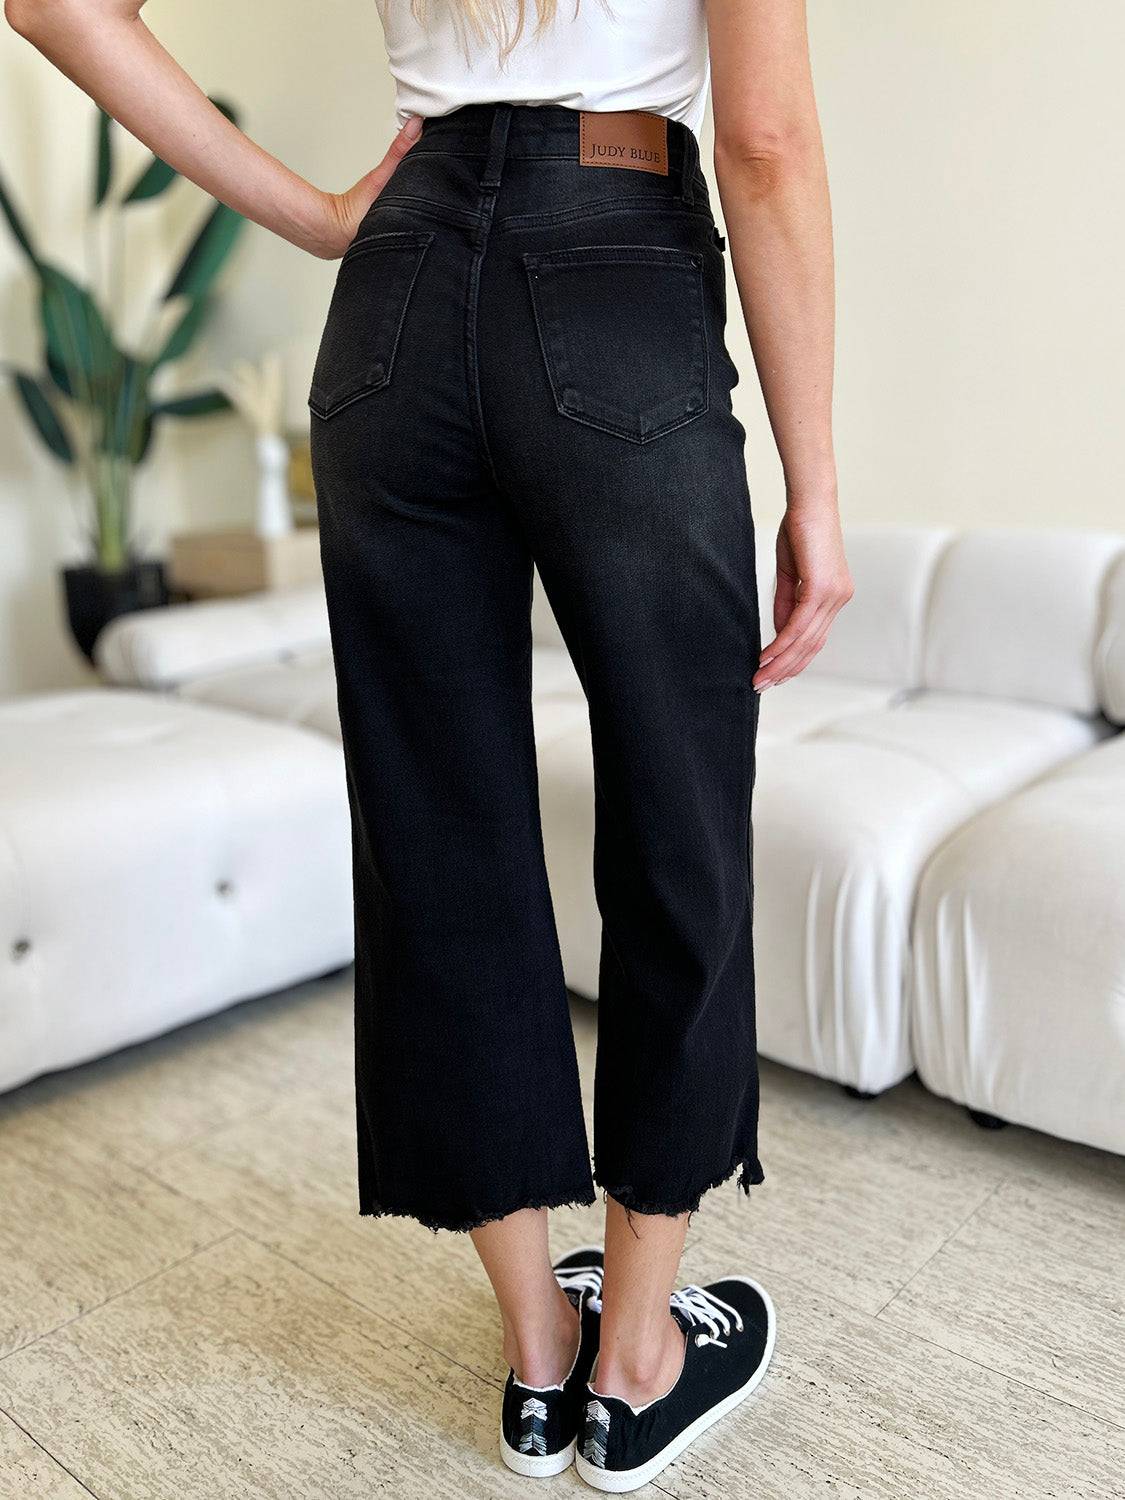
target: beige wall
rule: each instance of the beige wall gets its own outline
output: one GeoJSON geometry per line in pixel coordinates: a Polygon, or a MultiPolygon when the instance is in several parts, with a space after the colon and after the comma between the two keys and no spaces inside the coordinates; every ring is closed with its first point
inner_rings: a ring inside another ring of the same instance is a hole
{"type": "Polygon", "coordinates": [[[839,346],[836,422],[845,514],[858,520],[904,518],[955,524],[1125,526],[1125,450],[1121,438],[1121,405],[1125,390],[1125,310],[1120,269],[1125,239],[1125,185],[1119,147],[1125,136],[1125,8],[1116,0],[940,0],[812,0],[816,78],[829,154],[838,248],[839,346]]]}
{"type": "MultiPolygon", "coordinates": [[[[1125,133],[1125,10],[1117,1],[929,0],[811,0],[814,59],[833,188],[839,287],[837,434],[845,519],[1122,527],[1125,472],[1118,414],[1125,385],[1125,312],[1118,272],[1125,219],[1118,146],[1125,133]]],[[[251,135],[326,188],[346,187],[381,156],[390,136],[393,104],[372,0],[277,1],[266,9],[200,0],[148,0],[145,19],[204,87],[238,102],[251,135]]],[[[0,394],[0,694],[87,680],[61,623],[55,569],[81,549],[74,515],[79,493],[42,454],[5,391],[0,394]]],[[[88,195],[91,104],[7,27],[0,29],[0,129],[5,173],[51,253],[76,271],[82,268],[82,211],[88,195]]],[[[251,226],[229,267],[219,315],[190,375],[202,381],[210,365],[280,346],[290,359],[296,412],[334,271],[251,226]]],[[[170,529],[246,520],[253,477],[249,440],[234,417],[165,430],[140,486],[140,520],[156,546],[170,529]]],[[[779,476],[732,288],[730,344],[744,375],[735,397],[748,430],[751,483],[758,520],[769,523],[781,507],[779,476]]],[[[190,187],[180,187],[176,213],[142,207],[131,225],[133,264],[163,276],[200,206],[190,187]]],[[[5,238],[0,240],[0,355],[30,363],[36,351],[25,274],[5,238]]]]}

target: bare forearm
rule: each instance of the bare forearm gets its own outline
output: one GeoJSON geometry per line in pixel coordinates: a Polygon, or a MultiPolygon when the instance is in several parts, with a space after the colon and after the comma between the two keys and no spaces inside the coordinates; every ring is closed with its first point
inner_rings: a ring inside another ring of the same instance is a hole
{"type": "Polygon", "coordinates": [[[7,0],[6,14],[11,24],[95,101],[168,164],[224,203],[303,249],[319,255],[331,253],[325,241],[325,194],[285,166],[229,121],[155,38],[140,16],[138,0],[7,0]]]}
{"type": "Polygon", "coordinates": [[[786,141],[716,145],[716,174],[738,290],[759,379],[792,502],[836,504],[836,481],[832,432],[832,399],[834,351],[834,269],[828,185],[819,135],[814,124],[786,141]]]}
{"type": "Polygon", "coordinates": [[[831,424],[834,345],[834,274],[828,186],[811,70],[805,0],[706,0],[712,71],[716,173],[741,303],[761,385],[784,471],[789,503],[812,501],[835,509],[836,485],[831,424]]]}
{"type": "Polygon", "coordinates": [[[761,691],[803,672],[823,646],[832,621],[853,593],[841,534],[832,433],[834,338],[834,271],[828,187],[812,79],[805,0],[706,0],[716,140],[715,165],[738,289],[761,386],[784,471],[787,504],[778,534],[773,616],[776,638],[765,644],[754,684],[761,691]]]}

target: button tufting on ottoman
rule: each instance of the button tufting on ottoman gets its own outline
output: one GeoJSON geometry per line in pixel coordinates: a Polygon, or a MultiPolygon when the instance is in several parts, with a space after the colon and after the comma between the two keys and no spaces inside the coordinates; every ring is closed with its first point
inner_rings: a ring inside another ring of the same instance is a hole
{"type": "Polygon", "coordinates": [[[102,689],[27,697],[0,704],[0,1090],[115,1049],[242,1000],[344,965],[352,958],[351,880],[346,785],[339,745],[307,730],[143,692],[102,689]]]}

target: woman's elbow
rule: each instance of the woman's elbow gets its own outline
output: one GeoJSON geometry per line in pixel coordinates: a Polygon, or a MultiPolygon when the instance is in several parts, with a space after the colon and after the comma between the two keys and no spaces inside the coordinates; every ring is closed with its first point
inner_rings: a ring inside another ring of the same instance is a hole
{"type": "Polygon", "coordinates": [[[35,8],[35,0],[5,0],[4,9],[5,18],[10,26],[18,33],[26,37],[29,32],[31,24],[31,13],[35,8]]]}
{"type": "Polygon", "coordinates": [[[4,13],[7,21],[16,32],[30,40],[42,35],[50,25],[50,15],[58,8],[54,0],[5,0],[4,13]]]}
{"type": "Polygon", "coordinates": [[[79,19],[86,19],[104,5],[104,0],[84,0],[84,4],[72,0],[4,0],[5,17],[12,28],[34,44],[38,44],[44,39],[65,30],[72,30],[79,19]]]}
{"type": "Polygon", "coordinates": [[[714,151],[716,175],[735,177],[750,186],[755,196],[763,196],[774,191],[793,175],[802,173],[820,150],[818,133],[800,125],[788,125],[774,128],[761,127],[716,133],[714,151]]]}

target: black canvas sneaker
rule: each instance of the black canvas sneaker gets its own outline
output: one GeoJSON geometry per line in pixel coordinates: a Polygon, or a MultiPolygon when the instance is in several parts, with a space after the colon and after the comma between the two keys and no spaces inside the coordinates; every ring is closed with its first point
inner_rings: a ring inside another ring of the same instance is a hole
{"type": "Polygon", "coordinates": [[[571,1370],[560,1384],[544,1387],[525,1386],[510,1370],[504,1390],[501,1421],[500,1449],[503,1462],[511,1469],[525,1476],[546,1477],[563,1471],[573,1462],[582,1410],[588,1394],[587,1383],[597,1352],[600,1327],[601,1291],[604,1257],[600,1247],[587,1246],[571,1252],[554,1263],[555,1276],[580,1315],[580,1341],[571,1370]]]}
{"type": "Polygon", "coordinates": [[[773,1305],[765,1290],[749,1278],[732,1276],[703,1287],[689,1285],[672,1294],[671,1311],[685,1333],[685,1357],[679,1378],[666,1394],[637,1408],[619,1398],[596,1393],[596,1366],[589,1385],[575,1466],[583,1479],[597,1490],[619,1493],[641,1488],[673,1461],[694,1439],[748,1396],[763,1377],[774,1348],[776,1320],[773,1305]]]}

